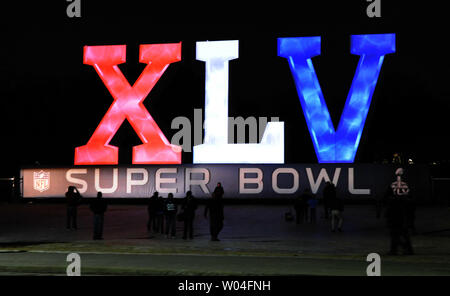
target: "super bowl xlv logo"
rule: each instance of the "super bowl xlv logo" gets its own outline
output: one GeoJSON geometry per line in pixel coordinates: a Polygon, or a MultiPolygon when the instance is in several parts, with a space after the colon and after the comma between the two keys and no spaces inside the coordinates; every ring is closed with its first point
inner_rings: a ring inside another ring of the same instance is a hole
{"type": "MultiPolygon", "coordinates": [[[[298,95],[319,163],[353,163],[356,154],[385,54],[395,53],[395,34],[351,35],[351,53],[360,57],[337,129],[334,128],[311,58],[321,53],[321,37],[311,37],[278,38],[278,55],[287,59],[297,90],[298,95]]],[[[139,62],[148,64],[132,87],[117,66],[126,61],[126,45],[84,46],[84,63],[93,66],[114,99],[110,107],[86,145],[75,149],[75,165],[118,164],[118,148],[108,144],[126,118],[144,144],[133,147],[132,164],[181,164],[181,147],[170,143],[142,103],[170,64],[181,60],[181,42],[172,44],[140,45],[139,62]]],[[[205,62],[205,109],[204,142],[193,147],[193,163],[284,163],[284,122],[268,122],[260,143],[242,144],[228,144],[228,93],[229,61],[238,58],[239,44],[237,40],[229,41],[196,42],[196,59],[205,62]]]]}

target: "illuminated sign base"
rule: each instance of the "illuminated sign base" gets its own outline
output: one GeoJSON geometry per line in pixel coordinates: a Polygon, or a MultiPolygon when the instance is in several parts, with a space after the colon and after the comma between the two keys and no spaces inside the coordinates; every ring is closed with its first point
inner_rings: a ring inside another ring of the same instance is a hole
{"type": "MultiPolygon", "coordinates": [[[[225,191],[224,198],[237,198],[241,199],[252,198],[292,198],[302,193],[305,189],[309,189],[321,199],[325,181],[330,181],[336,184],[338,195],[345,198],[366,199],[372,199],[376,196],[384,194],[386,190],[396,178],[395,173],[396,167],[392,165],[369,164],[215,164],[189,164],[185,165],[102,166],[81,166],[62,168],[25,168],[20,171],[23,178],[23,189],[22,193],[24,198],[64,197],[68,186],[76,186],[84,197],[94,198],[100,190],[105,198],[148,198],[157,190],[164,198],[169,193],[173,193],[176,198],[183,198],[190,189],[197,198],[209,198],[217,183],[221,182],[225,191]]],[[[427,166],[407,167],[404,178],[410,184],[414,184],[414,195],[420,198],[422,194],[427,198],[429,191],[429,170],[427,166]]]]}

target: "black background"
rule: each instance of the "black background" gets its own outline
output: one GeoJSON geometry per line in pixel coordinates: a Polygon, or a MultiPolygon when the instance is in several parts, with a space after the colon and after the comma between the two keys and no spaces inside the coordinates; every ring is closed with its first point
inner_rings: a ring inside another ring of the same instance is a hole
{"type": "MultiPolygon", "coordinates": [[[[285,163],[316,163],[317,159],[300,105],[292,76],[286,59],[277,56],[277,37],[322,36],[321,55],[312,59],[334,124],[337,126],[359,57],[350,54],[350,34],[396,33],[396,53],[386,55],[374,95],[355,162],[370,163],[391,159],[394,152],[400,152],[417,163],[448,162],[448,112],[450,105],[448,83],[450,58],[445,16],[439,14],[445,8],[426,4],[381,2],[382,18],[369,18],[366,14],[367,1],[357,1],[275,2],[262,4],[258,2],[194,3],[119,3],[82,1],[81,18],[69,18],[66,14],[67,1],[21,3],[3,7],[0,76],[1,175],[15,175],[20,166],[38,163],[45,165],[73,165],[75,147],[85,145],[113,100],[92,66],[83,64],[83,46],[127,44],[127,63],[119,66],[131,85],[137,79],[145,65],[138,63],[139,44],[182,42],[182,62],[171,64],[144,102],[146,107],[169,141],[177,131],[170,128],[171,120],[179,115],[193,119],[193,108],[204,108],[204,63],[195,59],[195,42],[209,40],[239,40],[239,59],[230,62],[229,91],[229,116],[276,116],[285,122],[285,163]]],[[[119,147],[119,164],[130,164],[132,147],[142,143],[126,120],[110,143],[119,147]]],[[[182,163],[192,163],[192,153],[183,153],[182,163]]]]}

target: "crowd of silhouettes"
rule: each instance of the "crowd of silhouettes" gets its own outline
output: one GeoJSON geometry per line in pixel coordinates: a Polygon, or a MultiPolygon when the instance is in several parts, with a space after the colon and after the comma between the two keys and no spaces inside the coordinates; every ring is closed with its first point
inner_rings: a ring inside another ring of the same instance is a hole
{"type": "MultiPolygon", "coordinates": [[[[178,212],[178,206],[172,193],[169,193],[166,200],[155,191],[148,201],[147,208],[148,215],[147,228],[148,232],[155,234],[165,234],[167,238],[176,238],[176,221],[184,223],[183,234],[183,239],[193,239],[194,235],[194,222],[196,210],[198,206],[197,199],[193,196],[191,191],[188,191],[185,198],[181,201],[181,212],[178,212]]],[[[204,215],[206,219],[209,211],[210,232],[212,241],[219,241],[218,236],[223,227],[224,216],[222,198],[224,194],[223,188],[219,182],[213,193],[211,199],[206,203],[204,215]]],[[[104,200],[102,192],[97,192],[97,198],[90,201],[89,207],[93,214],[93,240],[103,240],[103,235],[104,215],[108,206],[106,200],[104,200]]],[[[67,215],[67,229],[77,229],[77,209],[81,202],[82,197],[78,190],[75,186],[69,186],[66,193],[67,215]]]]}
{"type": "MultiPolygon", "coordinates": [[[[414,254],[411,239],[411,235],[416,234],[415,219],[416,205],[408,185],[402,178],[404,172],[403,168],[398,168],[395,172],[396,180],[388,186],[384,195],[376,196],[374,200],[375,208],[375,215],[377,219],[381,219],[383,210],[390,236],[390,248],[389,255],[397,255],[401,246],[404,255],[410,255],[414,254]]],[[[322,192],[322,201],[324,213],[323,218],[331,220],[331,232],[337,231],[342,232],[344,219],[344,202],[343,198],[338,196],[335,185],[331,182],[327,180],[322,192]]],[[[312,223],[316,223],[316,209],[318,204],[318,200],[314,194],[307,188],[294,201],[294,207],[296,214],[296,223],[301,224],[307,222],[312,223]]]]}
{"type": "MultiPolygon", "coordinates": [[[[169,193],[166,201],[161,197],[158,192],[154,192],[153,196],[149,200],[147,209],[148,215],[147,230],[155,234],[160,233],[165,234],[167,238],[176,238],[176,222],[183,222],[183,234],[182,239],[194,239],[194,222],[198,205],[197,199],[193,196],[191,191],[187,191],[185,197],[181,202],[181,211],[178,213],[178,206],[174,199],[173,194],[169,193]]],[[[223,187],[219,181],[210,199],[206,201],[204,216],[207,219],[209,212],[210,233],[212,241],[219,241],[218,236],[223,227],[224,213],[222,199],[224,192],[223,187]]]]}
{"type": "MultiPolygon", "coordinates": [[[[335,185],[327,180],[324,187],[322,200],[324,212],[324,218],[327,219],[331,218],[331,231],[335,233],[336,225],[339,232],[342,232],[344,203],[342,199],[337,196],[335,185]]],[[[316,223],[317,209],[319,201],[315,195],[311,193],[310,189],[306,188],[294,201],[294,207],[296,214],[296,223],[301,224],[305,222],[316,223]]]]}
{"type": "MultiPolygon", "coordinates": [[[[394,255],[398,254],[398,249],[402,246],[404,254],[414,254],[413,250],[410,235],[415,233],[415,204],[407,183],[402,180],[403,168],[396,171],[397,180],[390,184],[382,198],[377,198],[375,202],[376,208],[376,217],[380,218],[384,207],[385,215],[390,236],[390,250],[389,254],[394,255]]],[[[181,201],[181,211],[178,213],[178,206],[170,192],[165,200],[157,191],[149,198],[147,208],[148,214],[147,231],[154,234],[165,234],[167,238],[176,238],[176,222],[183,222],[183,240],[194,238],[194,222],[198,206],[197,199],[193,196],[191,191],[187,191],[186,196],[181,201]]],[[[342,232],[343,222],[344,202],[342,198],[338,196],[335,185],[327,180],[322,192],[322,200],[324,213],[323,218],[331,220],[331,232],[337,231],[342,232]]],[[[224,224],[224,206],[223,202],[224,190],[219,181],[210,198],[206,200],[204,217],[209,220],[209,226],[211,241],[219,241],[219,236],[224,224]]],[[[316,223],[316,217],[319,200],[307,187],[294,201],[294,207],[296,215],[296,224],[311,223],[316,223]]],[[[107,203],[102,197],[102,192],[97,192],[97,198],[90,202],[90,208],[93,213],[93,240],[103,239],[103,233],[104,215],[107,209],[107,203]]],[[[70,230],[77,230],[77,208],[81,203],[82,197],[76,186],[69,186],[66,193],[67,215],[66,227],[70,230]]]]}

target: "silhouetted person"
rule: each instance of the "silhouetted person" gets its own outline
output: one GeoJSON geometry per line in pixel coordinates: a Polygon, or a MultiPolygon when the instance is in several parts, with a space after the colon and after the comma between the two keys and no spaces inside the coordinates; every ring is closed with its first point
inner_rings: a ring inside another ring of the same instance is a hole
{"type": "Polygon", "coordinates": [[[384,199],[385,199],[386,193],[384,193],[384,196],[380,194],[375,195],[375,202],[376,218],[379,219],[381,218],[382,211],[384,199]]]}
{"type": "MultiPolygon", "coordinates": [[[[157,234],[159,232],[162,234],[164,234],[164,219],[165,207],[165,203],[164,199],[160,196],[157,197],[156,210],[157,208],[156,215],[156,230],[157,234]]],[[[158,192],[155,193],[158,194],[158,192]]]]}
{"type": "Polygon", "coordinates": [[[414,200],[412,196],[410,195],[409,194],[406,198],[406,222],[408,230],[411,234],[416,234],[415,221],[415,217],[416,205],[414,200]]]}
{"type": "Polygon", "coordinates": [[[336,225],[337,223],[338,231],[340,232],[342,231],[343,219],[344,204],[342,199],[340,198],[334,197],[333,199],[329,200],[329,207],[331,211],[331,228],[332,232],[335,232],[336,225]]]}
{"type": "Polygon", "coordinates": [[[176,232],[176,222],[177,206],[175,203],[172,192],[171,194],[170,192],[167,199],[165,203],[165,214],[164,212],[166,219],[166,237],[169,238],[169,233],[170,231],[170,236],[171,238],[175,238],[176,232]]]}
{"type": "Polygon", "coordinates": [[[391,190],[391,194],[387,198],[387,204],[386,213],[387,225],[389,229],[390,233],[390,255],[397,255],[398,247],[401,246],[404,250],[404,254],[413,254],[413,251],[407,225],[407,210],[406,205],[407,201],[405,196],[396,195],[394,191],[391,190]]]}
{"type": "Polygon", "coordinates": [[[147,208],[148,216],[147,230],[150,231],[157,232],[157,222],[158,200],[158,192],[154,192],[154,193],[150,199],[149,199],[147,208]]]}
{"type": "Polygon", "coordinates": [[[336,198],[336,189],[333,183],[327,181],[323,190],[323,200],[324,214],[324,218],[327,219],[329,218],[330,210],[330,201],[335,198],[336,198]]]}
{"type": "Polygon", "coordinates": [[[102,192],[98,192],[97,194],[97,198],[93,200],[90,204],[90,208],[91,210],[94,214],[94,230],[93,239],[96,240],[103,240],[103,236],[104,213],[105,213],[107,208],[107,204],[106,202],[102,197],[102,192]]]}
{"type": "Polygon", "coordinates": [[[307,189],[305,189],[301,195],[297,197],[294,203],[294,208],[296,212],[296,223],[298,224],[309,221],[308,220],[308,201],[311,197],[310,191],[307,187],[307,189]]]}
{"type": "MultiPolygon", "coordinates": [[[[383,208],[387,208],[388,203],[390,199],[392,196],[393,192],[391,186],[387,186],[385,191],[383,195],[381,205],[382,203],[382,209],[380,211],[380,217],[381,215],[382,210],[383,212],[383,208]]],[[[386,217],[386,213],[385,211],[385,215],[386,217]]]]}
{"type": "Polygon", "coordinates": [[[204,214],[205,218],[207,218],[209,212],[210,227],[211,241],[219,241],[218,236],[223,227],[224,214],[224,210],[222,200],[224,194],[224,190],[219,182],[212,195],[211,199],[207,201],[204,214]]]}
{"type": "Polygon", "coordinates": [[[67,221],[66,225],[67,229],[77,229],[77,208],[80,203],[81,197],[81,195],[78,190],[75,186],[69,186],[67,191],[65,195],[66,199],[67,207],[67,221]]]}
{"type": "Polygon", "coordinates": [[[309,203],[308,204],[310,211],[310,223],[315,223],[316,221],[316,208],[318,204],[318,201],[314,195],[311,195],[307,203],[309,203]]]}
{"type": "Polygon", "coordinates": [[[388,224],[391,234],[391,254],[396,254],[398,245],[403,246],[405,254],[413,254],[413,251],[409,232],[414,220],[414,204],[411,203],[410,189],[407,183],[402,178],[404,172],[404,168],[399,168],[395,171],[396,181],[391,183],[392,194],[389,200],[387,212],[388,220],[388,224]]]}
{"type": "Polygon", "coordinates": [[[183,201],[182,207],[183,211],[184,230],[183,235],[183,239],[188,239],[186,238],[192,239],[193,237],[193,223],[195,216],[195,212],[197,208],[197,203],[196,199],[192,196],[192,191],[187,191],[186,196],[183,201]]]}
{"type": "Polygon", "coordinates": [[[224,190],[220,182],[218,182],[216,187],[214,191],[214,193],[218,198],[222,198],[224,194],[224,190]]]}

